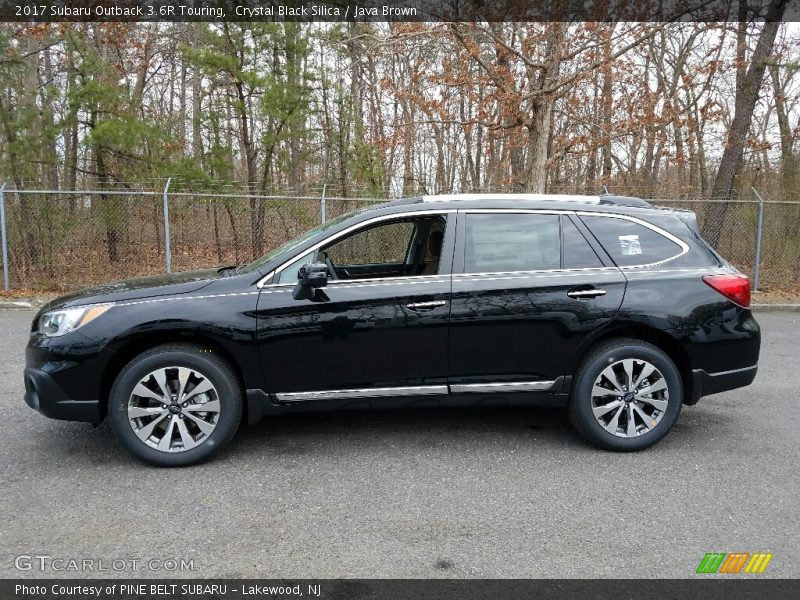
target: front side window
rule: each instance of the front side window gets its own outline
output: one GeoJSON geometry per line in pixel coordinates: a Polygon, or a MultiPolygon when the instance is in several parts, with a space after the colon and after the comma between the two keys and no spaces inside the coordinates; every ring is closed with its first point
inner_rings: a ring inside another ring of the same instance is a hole
{"type": "Polygon", "coordinates": [[[282,254],[290,251],[315,237],[322,235],[328,230],[359,213],[367,211],[371,209],[369,206],[340,216],[330,220],[325,223],[303,233],[295,238],[288,241],[252,262],[241,267],[237,272],[244,273],[250,273],[258,271],[265,267],[269,262],[277,258],[282,254]]]}
{"type": "Polygon", "coordinates": [[[489,214],[466,213],[465,255],[464,260],[466,273],[486,273],[560,269],[560,228],[558,215],[525,213],[489,214]]]}
{"type": "Polygon", "coordinates": [[[371,227],[335,243],[324,250],[327,255],[335,264],[344,265],[395,264],[404,263],[414,231],[415,225],[414,221],[405,221],[371,227]]]}
{"type": "Polygon", "coordinates": [[[282,270],[279,274],[277,283],[297,283],[298,277],[298,272],[301,266],[309,262],[313,261],[314,256],[314,252],[309,252],[296,259],[282,270]]]}
{"type": "Polygon", "coordinates": [[[421,215],[417,217],[404,217],[397,220],[368,225],[348,235],[321,246],[318,251],[310,251],[294,259],[279,272],[276,283],[296,283],[299,268],[304,264],[312,261],[323,262],[328,266],[329,276],[332,280],[346,280],[435,275],[440,272],[440,260],[444,241],[446,222],[444,215],[421,215]]]}
{"type": "Polygon", "coordinates": [[[417,217],[406,217],[399,220],[369,226],[321,248],[317,259],[326,262],[333,278],[346,280],[435,275],[440,272],[440,260],[443,244],[446,220],[443,215],[421,215],[417,217]]]}
{"type": "Polygon", "coordinates": [[[593,234],[619,267],[628,266],[644,265],[661,262],[676,257],[681,254],[682,248],[677,244],[663,235],[643,225],[627,219],[604,216],[581,216],[583,220],[593,234]]]}

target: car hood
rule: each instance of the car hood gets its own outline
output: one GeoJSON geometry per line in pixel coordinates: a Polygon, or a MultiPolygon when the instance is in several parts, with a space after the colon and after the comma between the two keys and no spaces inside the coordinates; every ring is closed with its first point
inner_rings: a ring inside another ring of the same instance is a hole
{"type": "Polygon", "coordinates": [[[56,298],[47,305],[44,310],[88,304],[123,301],[161,296],[183,294],[197,291],[208,285],[215,280],[221,277],[218,268],[201,270],[185,271],[172,274],[134,278],[105,284],[81,290],[56,298]]]}

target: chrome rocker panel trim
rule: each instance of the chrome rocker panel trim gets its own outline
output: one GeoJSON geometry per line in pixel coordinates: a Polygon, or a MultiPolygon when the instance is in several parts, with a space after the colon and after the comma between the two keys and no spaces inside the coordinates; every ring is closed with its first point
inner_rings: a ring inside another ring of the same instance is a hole
{"type": "Polygon", "coordinates": [[[463,393],[523,392],[528,391],[550,391],[554,386],[556,381],[534,381],[532,382],[509,382],[447,385],[413,386],[375,388],[328,390],[301,392],[285,392],[273,394],[278,403],[292,403],[312,401],[403,396],[445,395],[463,393]]]}
{"type": "Polygon", "coordinates": [[[551,390],[555,385],[556,381],[534,381],[530,382],[510,382],[488,383],[466,384],[449,385],[451,393],[481,393],[504,392],[543,391],[551,390]]]}
{"type": "Polygon", "coordinates": [[[444,395],[448,393],[447,385],[432,385],[430,386],[413,386],[355,389],[313,391],[305,392],[276,393],[275,398],[282,403],[302,402],[320,400],[333,400],[340,399],[403,396],[434,395],[444,395]]]}

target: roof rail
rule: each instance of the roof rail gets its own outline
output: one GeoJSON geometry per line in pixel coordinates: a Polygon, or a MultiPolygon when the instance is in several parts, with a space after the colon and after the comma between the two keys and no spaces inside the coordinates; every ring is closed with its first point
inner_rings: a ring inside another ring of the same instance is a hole
{"type": "Polygon", "coordinates": [[[600,196],[552,194],[512,193],[465,193],[463,194],[450,194],[428,195],[422,196],[422,202],[442,202],[453,201],[486,200],[491,199],[498,200],[537,201],[575,202],[589,204],[600,204],[600,196]]]}
{"type": "Polygon", "coordinates": [[[527,201],[567,202],[589,204],[615,205],[646,208],[652,206],[646,201],[639,198],[606,194],[600,195],[540,194],[518,193],[466,193],[462,194],[450,194],[428,195],[422,196],[421,201],[426,203],[455,201],[496,200],[527,201]]]}

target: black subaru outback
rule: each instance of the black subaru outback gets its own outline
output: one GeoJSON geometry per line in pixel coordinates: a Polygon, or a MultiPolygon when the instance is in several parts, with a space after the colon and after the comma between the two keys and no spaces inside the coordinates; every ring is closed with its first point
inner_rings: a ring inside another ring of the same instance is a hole
{"type": "Polygon", "coordinates": [[[328,222],[247,265],[117,282],[63,297],[43,308],[33,321],[24,374],[27,404],[48,417],[97,423],[107,417],[119,441],[136,456],[156,465],[178,466],[202,462],[228,444],[242,420],[251,423],[274,414],[351,408],[434,407],[498,404],[564,406],[576,428],[593,444],[609,450],[632,451],[652,446],[669,432],[684,404],[693,405],[703,396],[751,384],[757,372],[760,330],[751,313],[749,281],[701,239],[693,213],[654,207],[639,199],[612,196],[462,195],[425,197],[391,202],[328,222]]]}

